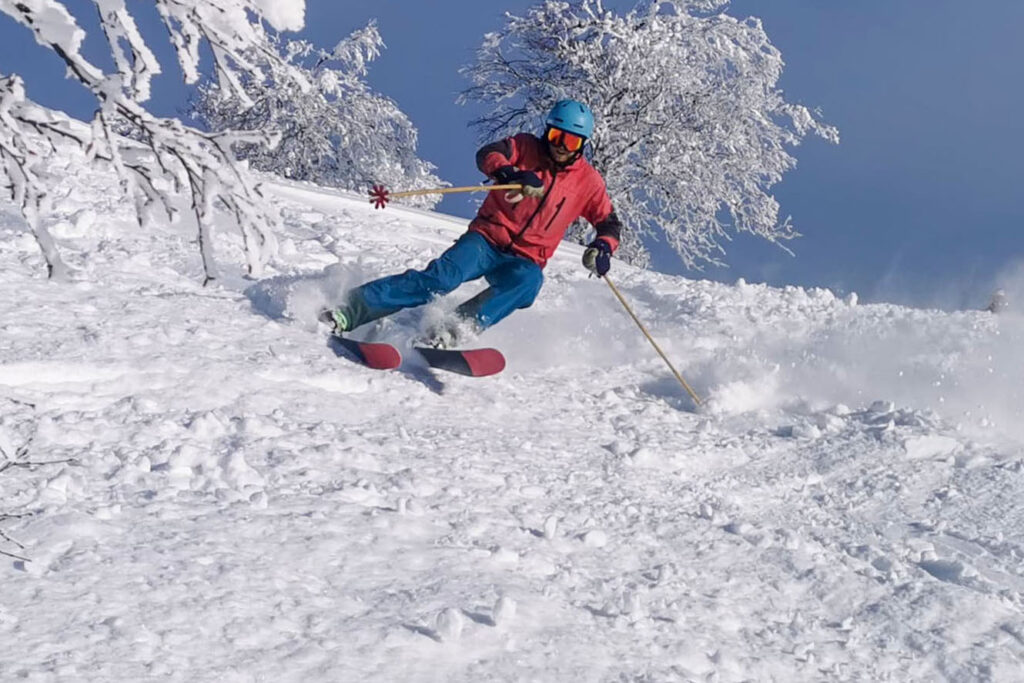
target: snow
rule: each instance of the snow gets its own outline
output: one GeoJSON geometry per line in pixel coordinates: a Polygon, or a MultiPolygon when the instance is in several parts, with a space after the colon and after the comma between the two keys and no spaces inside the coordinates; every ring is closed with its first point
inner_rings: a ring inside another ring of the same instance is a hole
{"type": "Polygon", "coordinates": [[[73,57],[77,55],[86,33],[78,26],[74,18],[61,3],[50,0],[21,0],[17,3],[7,0],[1,0],[0,10],[10,14],[17,20],[21,20],[19,15],[23,13],[31,16],[31,27],[35,32],[39,43],[44,46],[59,45],[65,52],[73,57]]]}
{"type": "Polygon", "coordinates": [[[299,31],[303,28],[305,19],[305,0],[253,0],[253,4],[276,31],[299,31]]]}
{"type": "MultiPolygon", "coordinates": [[[[80,168],[69,157],[51,226],[73,275],[65,285],[42,280],[43,262],[14,206],[0,204],[0,462],[51,463],[0,470],[0,550],[25,559],[0,555],[0,680],[321,681],[564,681],[1020,680],[1024,669],[1024,461],[1020,390],[1022,321],[1013,315],[917,310],[837,298],[829,291],[696,281],[613,265],[614,282],[707,407],[698,410],[605,286],[582,271],[579,248],[565,244],[550,264],[539,301],[483,335],[482,342],[505,350],[508,369],[482,381],[431,372],[412,356],[399,371],[374,372],[333,354],[314,318],[318,306],[365,278],[424,264],[460,234],[466,221],[399,207],[375,212],[363,199],[296,184],[273,185],[284,220],[280,252],[261,281],[245,280],[242,239],[229,230],[218,236],[224,278],[204,289],[193,227],[171,224],[140,232],[114,178],[80,168]]],[[[403,312],[369,334],[402,343],[421,323],[477,291],[475,283],[421,311],[403,312]]]]}

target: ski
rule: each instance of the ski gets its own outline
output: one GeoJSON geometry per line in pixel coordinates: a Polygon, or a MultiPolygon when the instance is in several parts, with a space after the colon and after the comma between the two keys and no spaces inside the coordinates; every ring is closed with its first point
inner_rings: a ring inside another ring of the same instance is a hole
{"type": "Polygon", "coordinates": [[[433,368],[472,377],[483,377],[498,374],[505,368],[505,358],[501,352],[492,348],[486,348],[462,350],[454,349],[439,349],[430,347],[416,346],[414,348],[426,361],[433,368]]]}
{"type": "MultiPolygon", "coordinates": [[[[471,377],[485,377],[500,373],[505,367],[505,358],[501,352],[492,348],[468,349],[440,349],[414,345],[415,349],[431,368],[471,377]]],[[[370,369],[387,370],[398,368],[402,362],[401,352],[392,344],[381,342],[363,342],[332,334],[329,341],[337,354],[345,353],[370,369]]]]}
{"type": "Polygon", "coordinates": [[[330,342],[336,351],[342,349],[355,356],[357,360],[369,368],[381,370],[395,369],[401,365],[402,359],[399,350],[391,344],[379,342],[362,342],[332,334],[330,342]]]}

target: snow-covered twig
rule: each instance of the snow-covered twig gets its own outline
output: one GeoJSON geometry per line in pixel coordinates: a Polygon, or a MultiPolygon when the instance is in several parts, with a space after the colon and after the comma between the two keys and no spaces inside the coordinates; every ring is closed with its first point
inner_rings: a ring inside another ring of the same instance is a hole
{"type": "Polygon", "coordinates": [[[2,550],[0,550],[0,554],[17,560],[27,562],[31,562],[31,559],[12,553],[2,550]]]}
{"type": "MultiPolygon", "coordinates": [[[[0,528],[0,538],[16,546],[21,550],[25,550],[25,545],[16,540],[11,537],[0,528]]],[[[0,548],[0,554],[19,560],[28,562],[31,561],[29,558],[5,551],[0,548]]],[[[0,523],[9,519],[18,519],[28,515],[0,514],[0,523]]]]}
{"type": "Polygon", "coordinates": [[[59,464],[78,464],[77,460],[72,457],[67,459],[48,461],[15,461],[9,460],[0,466],[0,474],[8,469],[14,467],[29,469],[36,467],[59,464]]]}
{"type": "MultiPolygon", "coordinates": [[[[56,464],[75,463],[74,458],[50,461],[26,461],[36,434],[37,422],[34,418],[24,420],[32,425],[28,435],[23,435],[24,442],[16,448],[6,429],[0,429],[0,475],[13,468],[32,469],[38,467],[56,464]]],[[[4,417],[6,422],[18,408],[27,408],[34,411],[35,405],[23,401],[4,397],[4,401],[11,405],[5,406],[4,417]]],[[[15,520],[30,516],[33,513],[22,513],[0,512],[0,523],[10,520],[15,520]]],[[[20,549],[24,550],[25,546],[0,529],[0,539],[15,545],[20,549]]],[[[30,561],[29,558],[0,549],[0,554],[24,561],[30,561]]],[[[0,500],[9,499],[5,491],[0,486],[0,500]]]]}
{"type": "MultiPolygon", "coordinates": [[[[245,78],[236,83],[214,82],[203,84],[193,105],[193,114],[212,130],[275,131],[275,145],[244,143],[233,146],[236,153],[258,169],[286,177],[360,192],[377,183],[392,187],[438,186],[444,184],[434,173],[433,165],[416,157],[417,130],[393,101],[371,90],[364,79],[369,63],[379,55],[384,43],[373,21],[344,39],[330,52],[318,49],[306,41],[273,41],[277,49],[312,87],[302,91],[295,82],[270,79],[260,80],[245,78]]],[[[436,197],[417,197],[408,202],[416,207],[431,208],[440,200],[436,197]]],[[[261,64],[265,55],[253,50],[252,63],[261,64]]]]}
{"type": "MultiPolygon", "coordinates": [[[[0,529],[0,538],[18,547],[19,549],[24,550],[25,546],[0,529]]],[[[28,515],[4,513],[0,513],[0,523],[11,519],[19,519],[28,515]]],[[[24,561],[31,561],[27,558],[0,549],[0,554],[24,561]]],[[[0,473],[2,473],[5,467],[0,467],[0,473]]]]}

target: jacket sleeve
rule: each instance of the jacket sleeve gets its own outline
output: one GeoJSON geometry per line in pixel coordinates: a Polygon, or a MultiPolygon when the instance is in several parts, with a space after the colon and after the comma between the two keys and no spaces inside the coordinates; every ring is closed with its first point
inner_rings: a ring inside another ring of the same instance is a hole
{"type": "Polygon", "coordinates": [[[583,217],[595,227],[597,238],[606,241],[614,253],[617,248],[621,238],[622,225],[616,213],[603,181],[599,178],[599,189],[595,191],[582,212],[583,217]]]}
{"type": "Polygon", "coordinates": [[[500,168],[511,165],[517,166],[522,156],[523,141],[519,139],[527,133],[486,144],[476,152],[476,163],[480,171],[490,177],[500,168]]]}
{"type": "Polygon", "coordinates": [[[602,221],[595,225],[598,238],[606,241],[614,252],[617,248],[620,242],[622,225],[614,209],[603,222],[602,221]]]}
{"type": "Polygon", "coordinates": [[[479,170],[490,177],[497,169],[511,164],[512,148],[511,138],[486,144],[478,150],[476,154],[476,164],[479,170]]]}

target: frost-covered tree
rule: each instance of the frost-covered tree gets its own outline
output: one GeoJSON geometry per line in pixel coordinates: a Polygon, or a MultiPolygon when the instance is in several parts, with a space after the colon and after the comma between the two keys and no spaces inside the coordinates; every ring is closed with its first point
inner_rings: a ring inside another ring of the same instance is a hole
{"type": "MultiPolygon", "coordinates": [[[[154,208],[174,217],[174,196],[180,192],[189,198],[196,222],[206,280],[217,276],[210,231],[216,214],[227,214],[242,232],[250,274],[257,274],[275,248],[273,230],[278,217],[243,164],[237,162],[231,148],[236,143],[271,143],[270,136],[263,132],[204,132],[173,119],[154,117],[142,105],[150,96],[151,79],[162,68],[140,33],[125,0],[92,0],[115,68],[108,73],[82,55],[85,33],[61,0],[0,0],[0,10],[33,32],[38,43],[53,50],[66,65],[69,79],[89,89],[98,106],[90,127],[27,100],[22,80],[16,75],[0,76],[0,180],[20,205],[46,258],[50,276],[61,276],[65,269],[52,239],[41,220],[48,206],[52,181],[46,176],[47,158],[68,142],[83,149],[94,162],[111,165],[117,172],[124,192],[136,202],[140,223],[145,225],[154,208]]],[[[272,78],[278,82],[293,81],[297,88],[308,87],[299,71],[278,55],[268,37],[266,24],[277,30],[300,30],[304,21],[305,0],[154,0],[186,82],[195,84],[200,78],[200,51],[204,46],[212,57],[214,78],[228,91],[247,102],[242,79],[272,78]]]]}
{"type": "Polygon", "coordinates": [[[776,85],[785,63],[756,18],[741,20],[724,13],[725,0],[645,0],[624,16],[604,9],[601,0],[545,1],[518,17],[507,13],[503,29],[486,35],[475,63],[462,70],[474,84],[461,94],[460,101],[492,105],[490,113],[474,122],[485,139],[539,127],[551,103],[567,96],[589,103],[598,122],[588,155],[605,177],[618,212],[627,228],[620,255],[642,266],[649,261],[643,238],[664,239],[690,268],[719,262],[730,231],[751,233],[776,243],[798,236],[788,220],[779,220],[779,205],[768,191],[796,162],[787,150],[811,133],[838,143],[838,133],[803,106],[787,103],[776,85]]]}
{"type": "MultiPolygon", "coordinates": [[[[371,90],[365,81],[369,62],[378,57],[384,44],[374,21],[344,39],[330,53],[304,41],[281,41],[279,52],[313,87],[304,90],[292,79],[283,80],[246,78],[242,83],[248,103],[216,81],[202,86],[192,112],[211,130],[275,131],[280,140],[275,147],[252,144],[236,146],[236,152],[256,168],[287,177],[350,190],[364,190],[374,183],[403,188],[443,185],[433,172],[434,166],[416,157],[417,130],[395,102],[371,90]]],[[[410,198],[409,203],[426,208],[436,206],[439,196],[410,198]]],[[[254,61],[261,62],[262,56],[253,54],[254,61]]]]}

